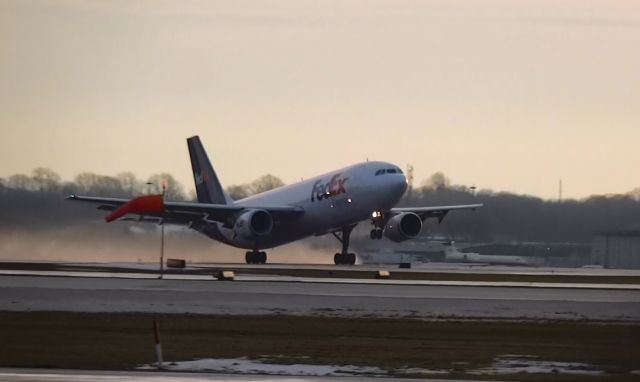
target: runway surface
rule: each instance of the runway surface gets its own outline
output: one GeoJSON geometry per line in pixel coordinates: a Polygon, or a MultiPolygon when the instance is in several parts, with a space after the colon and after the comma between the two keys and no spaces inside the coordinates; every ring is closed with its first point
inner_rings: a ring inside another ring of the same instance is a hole
{"type": "MultiPolygon", "coordinates": [[[[238,275],[233,278],[237,281],[254,282],[258,281],[265,282],[316,283],[333,284],[384,284],[422,286],[465,286],[488,287],[511,287],[573,289],[600,289],[635,290],[640,291],[640,284],[584,283],[558,282],[525,282],[503,281],[470,281],[448,280],[407,280],[385,279],[362,279],[290,276],[268,275],[238,275]]],[[[20,270],[0,270],[0,276],[44,276],[67,277],[96,278],[139,279],[146,279],[150,280],[159,278],[157,273],[111,272],[103,272],[93,271],[89,272],[77,271],[42,271],[20,270]]],[[[164,274],[164,280],[190,280],[211,281],[213,276],[209,274],[164,274]]]]}
{"type": "MultiPolygon", "coordinates": [[[[380,378],[356,377],[299,377],[255,375],[235,375],[204,373],[143,372],[109,371],[66,370],[52,369],[0,369],[0,380],[8,382],[75,382],[116,381],[145,382],[149,381],[170,382],[184,381],[189,382],[202,382],[206,381],[223,382],[273,382],[277,381],[298,382],[341,381],[356,382],[367,382],[380,381],[380,378]]],[[[425,381],[426,379],[384,378],[384,381],[393,382],[425,381]]],[[[466,382],[462,380],[440,379],[427,379],[427,381],[438,382],[466,382]]]]}
{"type": "Polygon", "coordinates": [[[382,283],[374,284],[357,284],[345,282],[317,283],[253,281],[175,280],[13,276],[0,276],[0,310],[17,311],[132,312],[219,314],[284,314],[301,315],[403,317],[432,319],[438,318],[563,319],[617,320],[640,321],[640,292],[633,290],[464,286],[403,285],[382,283]]]}

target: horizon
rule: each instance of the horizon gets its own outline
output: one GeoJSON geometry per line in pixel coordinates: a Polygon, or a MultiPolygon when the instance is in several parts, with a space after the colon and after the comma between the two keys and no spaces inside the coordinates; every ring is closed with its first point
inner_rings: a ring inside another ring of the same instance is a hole
{"type": "MultiPolygon", "coordinates": [[[[562,202],[569,201],[584,201],[590,198],[597,197],[608,197],[627,196],[640,201],[640,187],[621,192],[602,194],[593,194],[578,198],[559,196],[548,198],[526,193],[517,193],[506,190],[476,187],[473,191],[470,185],[461,184],[452,179],[445,173],[438,171],[423,179],[414,180],[413,189],[418,190],[429,187],[428,182],[433,175],[442,174],[444,175],[448,183],[444,188],[463,188],[468,192],[476,194],[493,194],[495,195],[505,193],[515,195],[521,197],[531,197],[538,198],[546,202],[551,201],[558,201],[562,202]]],[[[131,171],[121,171],[114,174],[104,174],[91,171],[82,171],[69,178],[64,177],[54,169],[42,166],[38,166],[31,171],[26,173],[18,173],[0,176],[0,186],[4,185],[5,187],[10,188],[6,183],[11,176],[16,175],[25,175],[32,178],[32,172],[37,169],[42,168],[49,170],[60,176],[60,181],[59,185],[63,186],[66,183],[74,183],[77,176],[85,173],[112,178],[116,178],[121,174],[133,174],[136,181],[140,182],[139,186],[149,185],[147,182],[151,177],[166,174],[172,176],[181,188],[187,198],[195,195],[195,190],[193,177],[189,182],[184,183],[173,174],[165,172],[150,174],[146,176],[141,176],[131,171]]],[[[237,186],[250,186],[251,183],[260,179],[261,177],[270,175],[275,177],[279,180],[283,181],[283,186],[290,185],[305,179],[323,174],[314,174],[311,176],[291,182],[286,182],[276,174],[267,172],[255,178],[242,183],[225,184],[223,181],[222,186],[226,189],[237,186]]]]}

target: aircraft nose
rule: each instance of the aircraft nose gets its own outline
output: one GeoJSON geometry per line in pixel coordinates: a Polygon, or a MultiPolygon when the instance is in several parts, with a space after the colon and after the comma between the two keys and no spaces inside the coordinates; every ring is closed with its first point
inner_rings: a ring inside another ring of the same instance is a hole
{"type": "Polygon", "coordinates": [[[408,187],[408,182],[406,178],[403,174],[399,174],[401,175],[397,177],[397,179],[394,183],[394,190],[401,196],[405,193],[408,187]]]}

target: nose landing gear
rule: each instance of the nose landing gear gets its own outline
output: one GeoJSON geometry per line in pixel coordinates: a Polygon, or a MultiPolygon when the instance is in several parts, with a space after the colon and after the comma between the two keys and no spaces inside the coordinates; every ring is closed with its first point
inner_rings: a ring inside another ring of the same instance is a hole
{"type": "Polygon", "coordinates": [[[384,214],[378,211],[374,211],[372,214],[371,224],[375,227],[370,231],[370,238],[373,240],[379,239],[378,240],[382,239],[383,235],[383,230],[385,223],[385,219],[384,214]]]}

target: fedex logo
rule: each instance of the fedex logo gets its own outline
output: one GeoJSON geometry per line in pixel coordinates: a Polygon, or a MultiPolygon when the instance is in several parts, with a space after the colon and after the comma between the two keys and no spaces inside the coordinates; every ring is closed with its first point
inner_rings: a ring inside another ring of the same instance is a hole
{"type": "Polygon", "coordinates": [[[204,183],[204,178],[202,174],[203,173],[194,173],[194,176],[196,185],[202,185],[200,184],[204,183]]]}
{"type": "Polygon", "coordinates": [[[200,173],[194,173],[195,182],[197,186],[204,184],[207,180],[207,178],[203,171],[198,172],[200,173]]]}
{"type": "Polygon", "coordinates": [[[346,192],[345,185],[349,178],[347,177],[341,177],[341,173],[337,173],[339,174],[334,175],[329,182],[325,183],[321,180],[315,182],[312,189],[311,198],[311,202],[319,201],[328,198],[333,197],[346,192]]]}

